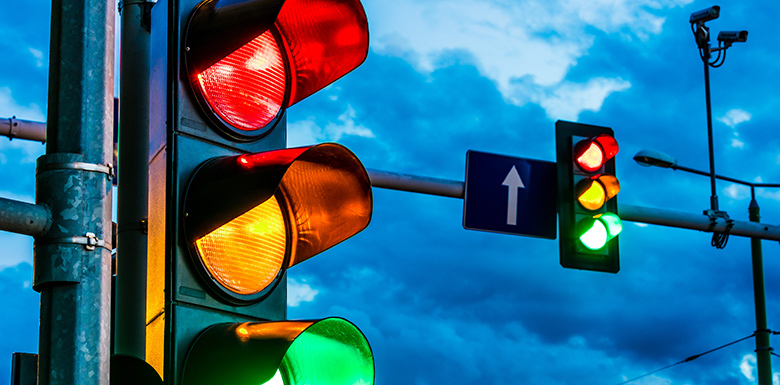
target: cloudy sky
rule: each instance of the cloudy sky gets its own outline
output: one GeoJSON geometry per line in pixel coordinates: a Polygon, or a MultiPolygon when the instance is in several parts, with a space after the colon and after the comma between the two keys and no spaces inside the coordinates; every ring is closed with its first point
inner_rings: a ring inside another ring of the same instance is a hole
{"type": "MultiPolygon", "coordinates": [[[[733,237],[723,251],[710,247],[710,234],[627,222],[620,237],[621,271],[616,275],[564,269],[559,265],[557,241],[471,231],[462,229],[463,200],[375,189],[373,222],[363,233],[289,271],[289,318],[344,316],[363,330],[374,349],[377,384],[616,384],[752,334],[755,328],[749,239],[733,237]]],[[[366,0],[372,47],[364,65],[336,83],[288,110],[288,146],[336,141],[352,149],[369,168],[463,181],[467,149],[554,161],[554,121],[561,119],[612,127],[621,146],[617,159],[621,203],[698,213],[709,207],[709,179],[677,171],[640,167],[631,159],[639,149],[657,149],[675,156],[683,166],[708,170],[703,71],[688,21],[690,13],[715,4],[697,0],[366,0]]],[[[723,0],[720,19],[709,23],[715,36],[719,30],[750,30],[748,42],[731,47],[725,65],[711,71],[717,173],[754,182],[780,183],[780,95],[776,65],[780,40],[775,26],[778,2],[723,0]]],[[[0,1],[0,117],[46,120],[49,0],[0,1]]],[[[0,385],[9,383],[11,352],[37,352],[39,297],[31,288],[32,238],[0,231],[0,330],[0,385]]],[[[754,343],[751,339],[633,382],[637,384],[755,384],[754,343]]],[[[34,202],[34,160],[44,152],[42,144],[0,138],[0,196],[34,202]]],[[[779,244],[764,241],[769,329],[780,330],[779,244]]],[[[750,194],[746,187],[718,182],[720,205],[735,219],[746,220],[750,194]]],[[[780,189],[757,189],[764,223],[780,224],[780,189]]]]}

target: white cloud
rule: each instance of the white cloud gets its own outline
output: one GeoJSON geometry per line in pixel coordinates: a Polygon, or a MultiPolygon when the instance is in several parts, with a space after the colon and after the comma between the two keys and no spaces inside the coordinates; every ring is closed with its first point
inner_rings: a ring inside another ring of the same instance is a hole
{"type": "Polygon", "coordinates": [[[754,373],[756,362],[756,356],[749,354],[743,357],[739,365],[740,370],[743,375],[750,381],[755,381],[754,373]]]}
{"type": "Polygon", "coordinates": [[[36,64],[39,68],[44,66],[45,62],[43,61],[44,57],[43,52],[37,49],[30,47],[29,46],[28,50],[31,55],[36,59],[36,64]]]}
{"type": "Polygon", "coordinates": [[[289,123],[287,133],[287,147],[295,147],[311,145],[321,142],[324,138],[323,130],[316,124],[313,118],[310,118],[306,120],[289,123]]]}
{"type": "Polygon", "coordinates": [[[780,190],[776,189],[774,189],[758,188],[756,194],[760,197],[765,198],[773,200],[780,201],[780,190]]]}
{"type": "Polygon", "coordinates": [[[356,116],[356,111],[348,104],[346,112],[337,118],[338,124],[330,122],[326,127],[325,130],[329,139],[332,140],[337,141],[345,135],[352,135],[367,138],[374,138],[375,136],[371,130],[361,125],[356,125],[354,120],[356,116]]]}
{"type": "Polygon", "coordinates": [[[723,116],[716,119],[720,121],[730,127],[735,128],[739,124],[748,121],[752,118],[752,114],[743,110],[739,109],[731,109],[723,116]]]}
{"type": "Polygon", "coordinates": [[[740,148],[740,149],[744,148],[745,144],[745,143],[736,138],[732,138],[731,145],[734,148],[740,148]]]}
{"type": "Polygon", "coordinates": [[[337,118],[337,123],[329,122],[324,129],[318,125],[313,117],[288,124],[288,134],[287,143],[288,147],[292,147],[310,145],[325,141],[338,141],[343,137],[349,135],[367,138],[373,138],[375,137],[372,131],[364,126],[355,123],[356,112],[349,104],[346,111],[337,118]]]}
{"type": "Polygon", "coordinates": [[[318,290],[314,289],[303,279],[300,282],[292,278],[288,278],[287,285],[287,305],[291,307],[295,307],[299,306],[301,302],[312,302],[319,292],[318,290]]]}
{"type": "Polygon", "coordinates": [[[734,184],[730,184],[729,186],[723,189],[724,195],[732,199],[747,199],[750,195],[749,188],[746,186],[734,184]]]}
{"type": "Polygon", "coordinates": [[[0,117],[8,118],[15,115],[17,118],[36,121],[45,121],[46,119],[44,110],[36,104],[32,103],[27,106],[23,106],[17,103],[13,98],[11,89],[7,87],[0,87],[0,117]]]}
{"type": "Polygon", "coordinates": [[[688,4],[692,0],[597,0],[584,2],[577,0],[532,0],[520,2],[499,1],[487,2],[474,0],[454,3],[442,0],[425,1],[399,0],[393,2],[381,1],[367,1],[366,6],[372,29],[372,48],[379,53],[403,57],[424,73],[437,69],[437,60],[444,51],[465,51],[472,54],[477,67],[483,75],[493,80],[507,101],[519,105],[529,102],[540,103],[550,117],[574,117],[583,110],[598,111],[606,97],[613,92],[627,89],[631,84],[620,79],[597,78],[601,87],[594,89],[593,79],[583,85],[564,81],[569,71],[593,44],[594,37],[588,30],[593,28],[631,40],[635,37],[643,40],[661,32],[665,19],[655,15],[650,11],[688,4]],[[570,102],[565,108],[560,104],[564,101],[570,102]],[[547,99],[539,95],[549,95],[547,99]]]}
{"type": "Polygon", "coordinates": [[[620,79],[592,78],[586,84],[565,82],[548,94],[538,97],[538,102],[545,110],[550,118],[554,120],[562,119],[567,120],[577,120],[578,115],[584,110],[599,111],[603,103],[607,96],[614,92],[626,90],[632,85],[628,82],[620,79]]]}

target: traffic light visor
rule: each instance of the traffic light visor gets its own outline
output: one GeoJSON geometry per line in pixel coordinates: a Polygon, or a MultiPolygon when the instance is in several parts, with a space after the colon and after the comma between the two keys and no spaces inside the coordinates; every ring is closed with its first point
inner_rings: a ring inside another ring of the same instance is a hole
{"type": "Polygon", "coordinates": [[[317,321],[254,322],[233,324],[219,324],[206,329],[195,341],[191,347],[184,368],[183,385],[193,385],[227,383],[234,385],[299,385],[374,384],[374,370],[373,355],[368,341],[355,325],[341,318],[327,318],[317,321]]]}
{"type": "Polygon", "coordinates": [[[362,64],[367,57],[369,40],[367,19],[360,0],[287,0],[284,5],[275,24],[285,42],[293,75],[291,81],[290,97],[287,106],[293,105],[337,80],[362,64]]]}
{"type": "Polygon", "coordinates": [[[205,0],[196,7],[187,24],[184,51],[185,65],[194,95],[202,110],[227,135],[236,140],[252,140],[266,134],[274,125],[283,110],[325,87],[359,66],[366,58],[368,51],[368,23],[360,0],[256,0],[234,1],[205,0]]]}
{"type": "Polygon", "coordinates": [[[270,156],[275,153],[281,156],[286,152],[299,153],[290,163],[281,180],[276,194],[282,198],[286,204],[292,231],[292,250],[288,266],[293,266],[339,243],[364,229],[369,223],[372,210],[372,197],[368,175],[359,160],[348,150],[339,144],[325,143],[310,148],[282,150],[266,153],[239,156],[239,162],[250,168],[257,168],[275,162],[270,156]]]}
{"type": "Polygon", "coordinates": [[[286,268],[301,262],[339,243],[364,229],[370,221],[372,209],[372,196],[368,175],[360,162],[351,151],[338,144],[327,143],[315,146],[214,158],[200,166],[191,179],[185,200],[185,235],[190,245],[196,267],[203,277],[228,301],[251,302],[259,299],[275,285],[286,268]]]}

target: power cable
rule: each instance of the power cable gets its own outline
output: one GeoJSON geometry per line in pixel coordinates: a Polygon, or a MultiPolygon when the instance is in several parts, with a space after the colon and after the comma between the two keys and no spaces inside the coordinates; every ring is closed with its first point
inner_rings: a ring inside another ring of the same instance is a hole
{"type": "Polygon", "coordinates": [[[755,336],[755,332],[753,334],[731,342],[713,349],[706,351],[702,353],[691,356],[680,361],[666,366],[631,379],[617,384],[618,385],[622,385],[627,384],[650,375],[669,368],[680,364],[689,362],[694,360],[702,356],[737,343],[755,336]]]}

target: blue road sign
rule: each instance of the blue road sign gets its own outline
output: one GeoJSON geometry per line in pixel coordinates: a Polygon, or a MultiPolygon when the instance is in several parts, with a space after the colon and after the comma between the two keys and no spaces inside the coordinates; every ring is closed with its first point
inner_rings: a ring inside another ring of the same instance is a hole
{"type": "Polygon", "coordinates": [[[557,187],[556,164],[552,162],[499,155],[469,150],[467,151],[463,227],[468,229],[555,239],[557,232],[557,187]]]}

